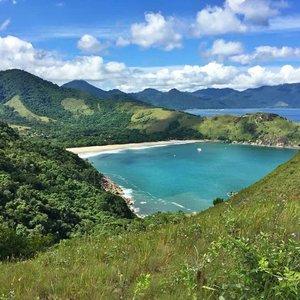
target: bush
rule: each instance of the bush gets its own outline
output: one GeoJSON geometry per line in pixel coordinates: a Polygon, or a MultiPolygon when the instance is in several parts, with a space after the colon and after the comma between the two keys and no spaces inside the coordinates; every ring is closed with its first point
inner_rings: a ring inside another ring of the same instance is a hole
{"type": "Polygon", "coordinates": [[[218,198],[220,197],[216,198],[213,200],[213,205],[216,206],[216,205],[224,202],[225,200],[222,198],[218,198]]]}

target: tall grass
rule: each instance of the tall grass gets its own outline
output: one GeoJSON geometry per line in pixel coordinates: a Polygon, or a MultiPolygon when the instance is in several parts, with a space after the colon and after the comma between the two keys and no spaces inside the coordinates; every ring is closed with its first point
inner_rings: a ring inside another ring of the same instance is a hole
{"type": "Polygon", "coordinates": [[[298,153],[295,158],[280,167],[261,181],[242,191],[231,200],[216,206],[196,215],[185,218],[179,223],[152,230],[150,225],[146,231],[130,232],[114,236],[98,235],[61,242],[58,246],[28,261],[4,262],[0,266],[0,299],[188,299],[299,299],[300,291],[300,247],[299,243],[300,223],[300,156],[298,153]]]}

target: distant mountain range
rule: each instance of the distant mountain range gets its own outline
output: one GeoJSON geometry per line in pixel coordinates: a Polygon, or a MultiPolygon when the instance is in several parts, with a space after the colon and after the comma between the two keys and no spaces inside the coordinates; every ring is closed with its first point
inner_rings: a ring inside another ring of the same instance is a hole
{"type": "Polygon", "coordinates": [[[300,107],[300,83],[290,84],[285,84],[274,86],[263,86],[258,88],[248,89],[244,91],[239,91],[229,88],[219,89],[211,88],[199,90],[192,92],[183,92],[176,89],[172,89],[168,92],[164,92],[154,89],[148,88],[140,92],[127,94],[117,89],[106,91],[96,87],[83,80],[75,80],[63,85],[63,87],[76,89],[104,99],[113,99],[119,101],[138,101],[170,109],[183,110],[195,108],[202,109],[217,108],[255,108],[278,107],[300,107]]]}

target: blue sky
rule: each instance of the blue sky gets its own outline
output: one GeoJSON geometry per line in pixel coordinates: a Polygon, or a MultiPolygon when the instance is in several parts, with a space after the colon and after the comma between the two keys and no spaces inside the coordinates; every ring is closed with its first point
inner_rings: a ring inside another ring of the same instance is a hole
{"type": "Polygon", "coordinates": [[[209,87],[231,87],[242,90],[251,87],[289,82],[300,82],[300,2],[295,0],[217,0],[213,1],[195,0],[159,0],[145,1],[121,0],[101,1],[63,0],[59,1],[41,0],[0,0],[0,69],[21,68],[59,84],[74,79],[84,79],[104,89],[117,88],[127,91],[134,91],[149,87],[167,90],[174,87],[185,90],[191,90],[209,87]]]}

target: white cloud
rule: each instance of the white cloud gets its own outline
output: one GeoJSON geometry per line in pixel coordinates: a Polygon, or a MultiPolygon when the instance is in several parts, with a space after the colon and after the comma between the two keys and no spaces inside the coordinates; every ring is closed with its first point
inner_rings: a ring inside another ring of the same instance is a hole
{"type": "Polygon", "coordinates": [[[9,25],[11,21],[9,20],[11,19],[7,19],[1,23],[0,26],[0,31],[5,31],[9,25]]]}
{"type": "Polygon", "coordinates": [[[239,55],[243,53],[244,48],[242,43],[238,42],[230,41],[226,42],[226,41],[222,39],[219,39],[214,41],[212,47],[205,52],[204,56],[222,61],[229,57],[239,55]]]}
{"type": "Polygon", "coordinates": [[[299,30],[300,28],[300,15],[298,14],[299,15],[285,16],[279,16],[271,19],[269,23],[270,23],[269,26],[270,30],[275,31],[284,31],[282,30],[288,31],[299,30]]]}
{"type": "Polygon", "coordinates": [[[125,47],[129,45],[130,45],[130,40],[126,39],[122,37],[118,37],[116,41],[116,46],[121,47],[125,47]]]}
{"type": "Polygon", "coordinates": [[[235,32],[244,32],[250,29],[254,30],[258,25],[263,26],[268,26],[271,20],[280,13],[280,9],[285,8],[287,5],[286,1],[282,0],[225,0],[223,6],[208,6],[197,13],[196,21],[194,25],[193,24],[195,36],[210,35],[217,35],[235,32]]]}
{"type": "Polygon", "coordinates": [[[255,62],[262,62],[274,60],[287,59],[291,59],[300,58],[300,48],[296,48],[290,47],[285,46],[280,48],[276,47],[266,46],[258,46],[260,47],[256,47],[254,52],[250,54],[246,54],[234,55],[229,59],[232,61],[237,62],[243,64],[249,64],[255,62]]]}
{"type": "Polygon", "coordinates": [[[108,48],[109,45],[106,43],[102,43],[93,36],[88,34],[84,34],[80,39],[77,44],[77,47],[82,51],[88,53],[97,53],[107,48],[108,48]]]}
{"type": "Polygon", "coordinates": [[[231,32],[244,32],[248,29],[231,10],[227,7],[223,8],[215,6],[213,7],[208,7],[202,10],[197,13],[196,22],[194,31],[197,36],[206,35],[210,35],[225,34],[231,32]]]}
{"type": "Polygon", "coordinates": [[[82,79],[91,81],[98,86],[105,89],[118,88],[125,91],[137,91],[149,87],[165,90],[176,88],[183,90],[196,90],[201,88],[212,87],[218,88],[229,87],[239,89],[243,89],[265,85],[300,82],[300,69],[289,65],[285,65],[280,68],[271,68],[263,67],[258,65],[250,68],[231,66],[216,62],[212,62],[202,66],[197,65],[193,65],[162,67],[152,68],[128,67],[124,63],[111,61],[105,62],[102,57],[93,55],[91,56],[80,56],[70,60],[63,60],[53,53],[37,49],[30,43],[13,36],[0,37],[0,70],[15,68],[22,69],[48,80],[58,83],[62,83],[76,79],[82,79]]]}
{"type": "MultiPolygon", "coordinates": [[[[267,25],[269,21],[270,17],[276,16],[279,12],[279,3],[281,3],[277,1],[265,0],[226,0],[226,6],[230,8],[233,13],[243,15],[245,19],[254,23],[262,25],[267,25]]],[[[283,6],[283,2],[281,1],[281,2],[283,6]]]]}
{"type": "Polygon", "coordinates": [[[175,26],[175,19],[171,17],[167,18],[167,19],[159,13],[146,13],[145,18],[146,22],[142,23],[136,23],[131,26],[131,42],[144,48],[154,47],[161,48],[167,51],[169,51],[175,48],[181,48],[182,35],[176,31],[175,26]]]}

